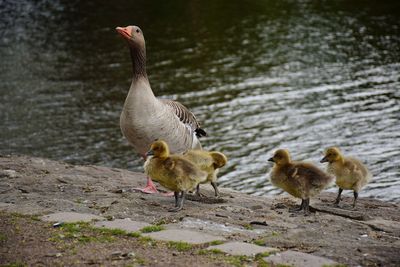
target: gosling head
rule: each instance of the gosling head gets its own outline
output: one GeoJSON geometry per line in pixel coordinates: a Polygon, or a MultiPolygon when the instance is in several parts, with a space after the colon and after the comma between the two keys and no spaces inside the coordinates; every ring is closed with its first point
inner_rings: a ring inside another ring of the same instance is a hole
{"type": "Polygon", "coordinates": [[[162,140],[158,140],[154,142],[153,142],[151,146],[149,151],[146,154],[146,156],[152,156],[160,158],[165,158],[169,156],[169,150],[168,146],[166,142],[162,140]]]}
{"type": "Polygon", "coordinates": [[[290,163],[291,161],[290,155],[288,150],[286,149],[280,149],[275,152],[273,157],[267,160],[273,162],[278,165],[284,165],[290,163]]]}
{"type": "Polygon", "coordinates": [[[339,148],[335,147],[329,147],[325,152],[325,156],[322,158],[320,162],[322,163],[327,162],[331,163],[337,161],[341,160],[342,156],[340,151],[339,148]]]}

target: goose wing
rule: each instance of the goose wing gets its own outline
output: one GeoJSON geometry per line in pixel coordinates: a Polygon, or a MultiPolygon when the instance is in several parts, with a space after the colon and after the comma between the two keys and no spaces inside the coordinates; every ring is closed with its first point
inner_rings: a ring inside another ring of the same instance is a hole
{"type": "Polygon", "coordinates": [[[191,128],[191,130],[195,132],[197,137],[199,137],[206,136],[206,132],[202,129],[201,130],[200,125],[194,114],[187,109],[184,105],[176,101],[175,101],[168,99],[161,99],[161,102],[172,108],[173,111],[180,120],[182,122],[187,125],[191,128]]]}

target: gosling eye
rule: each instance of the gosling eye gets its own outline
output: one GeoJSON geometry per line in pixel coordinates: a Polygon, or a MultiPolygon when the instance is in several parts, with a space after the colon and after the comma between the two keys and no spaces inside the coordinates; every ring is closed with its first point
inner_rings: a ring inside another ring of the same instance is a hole
{"type": "Polygon", "coordinates": [[[137,31],[135,32],[140,33],[140,30],[138,29],[135,30],[137,31]]]}

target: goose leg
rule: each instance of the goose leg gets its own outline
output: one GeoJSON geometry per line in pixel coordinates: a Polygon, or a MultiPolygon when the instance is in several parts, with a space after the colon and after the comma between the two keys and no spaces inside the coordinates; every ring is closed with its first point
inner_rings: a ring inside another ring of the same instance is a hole
{"type": "Polygon", "coordinates": [[[134,190],[140,191],[140,192],[148,194],[159,193],[159,191],[158,191],[150,177],[147,177],[147,183],[145,187],[143,188],[134,188],[134,190]]]}
{"type": "Polygon", "coordinates": [[[338,194],[336,199],[334,203],[335,206],[338,206],[341,199],[341,194],[343,190],[342,188],[339,188],[338,194]]]}
{"type": "Polygon", "coordinates": [[[358,196],[358,192],[354,191],[353,194],[354,195],[353,208],[355,208],[358,196]]]}
{"type": "Polygon", "coordinates": [[[211,182],[212,187],[213,186],[215,193],[215,197],[219,197],[220,195],[216,182],[211,182]]]}
{"type": "MultiPolygon", "coordinates": [[[[147,177],[147,182],[145,187],[143,188],[133,188],[133,190],[140,191],[140,192],[148,194],[159,193],[159,192],[153,182],[150,177],[147,177]]],[[[166,192],[168,193],[162,193],[162,195],[167,196],[171,196],[175,193],[171,192],[166,192]]],[[[146,155],[142,155],[142,156],[145,162],[147,158],[147,156],[146,155]]]]}

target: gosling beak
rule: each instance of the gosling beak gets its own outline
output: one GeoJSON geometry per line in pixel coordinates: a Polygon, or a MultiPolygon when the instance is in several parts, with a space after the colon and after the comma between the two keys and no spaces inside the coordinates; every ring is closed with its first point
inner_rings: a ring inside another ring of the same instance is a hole
{"type": "Polygon", "coordinates": [[[273,162],[274,162],[274,159],[272,157],[268,159],[268,161],[273,162]]]}
{"type": "Polygon", "coordinates": [[[146,154],[146,156],[154,156],[154,151],[153,150],[149,150],[146,154]]]}
{"type": "Polygon", "coordinates": [[[321,159],[320,163],[328,162],[328,161],[327,157],[325,157],[321,159]]]}

